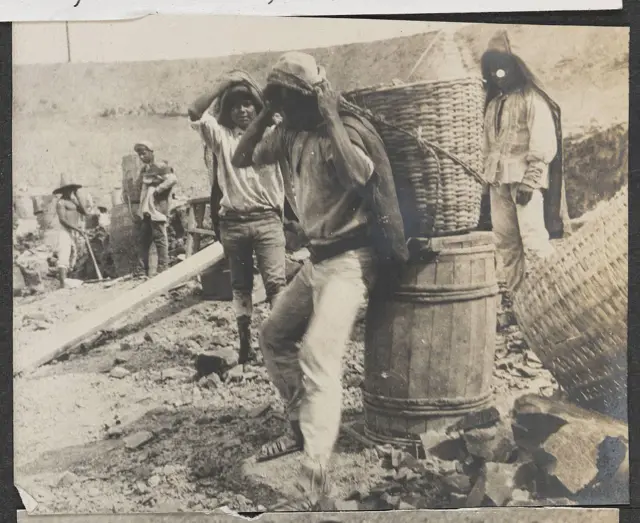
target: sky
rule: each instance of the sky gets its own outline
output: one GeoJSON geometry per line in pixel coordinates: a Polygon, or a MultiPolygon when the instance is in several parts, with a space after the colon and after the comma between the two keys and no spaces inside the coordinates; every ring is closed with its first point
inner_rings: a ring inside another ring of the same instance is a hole
{"type": "MultiPolygon", "coordinates": [[[[156,15],[138,19],[109,22],[68,22],[71,62],[101,62],[138,61],[211,57],[258,51],[280,51],[289,49],[322,47],[348,43],[378,40],[426,32],[452,25],[440,23],[376,20],[322,19],[194,15],[156,15]]],[[[17,64],[68,62],[65,22],[28,23],[13,23],[13,61],[17,64]]]]}

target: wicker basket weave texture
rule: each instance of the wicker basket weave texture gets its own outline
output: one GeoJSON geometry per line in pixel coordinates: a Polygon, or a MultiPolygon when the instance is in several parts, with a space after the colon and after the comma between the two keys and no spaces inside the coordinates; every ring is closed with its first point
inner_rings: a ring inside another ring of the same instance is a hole
{"type": "Polygon", "coordinates": [[[628,285],[628,212],[627,189],[625,185],[609,202],[601,204],[588,223],[562,243],[551,258],[534,263],[529,274],[514,296],[514,309],[521,328],[530,346],[568,394],[577,402],[587,406],[595,402],[605,406],[618,403],[626,397],[628,285]]]}
{"type": "Polygon", "coordinates": [[[432,59],[429,68],[423,64],[421,69],[429,72],[429,81],[422,80],[402,85],[371,87],[345,93],[345,98],[356,105],[373,113],[375,125],[385,144],[396,182],[398,195],[408,237],[440,236],[467,232],[478,227],[483,186],[458,162],[421,144],[396,128],[408,131],[456,156],[478,173],[482,171],[484,91],[480,76],[468,72],[460,49],[452,38],[441,38],[438,45],[428,51],[432,59]]]}

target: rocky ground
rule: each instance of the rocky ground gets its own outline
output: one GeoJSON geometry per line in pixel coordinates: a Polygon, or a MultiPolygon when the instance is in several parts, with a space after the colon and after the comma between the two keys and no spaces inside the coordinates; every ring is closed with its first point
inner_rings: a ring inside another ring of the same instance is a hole
{"type": "MultiPolygon", "coordinates": [[[[39,501],[37,512],[122,512],[211,510],[223,506],[236,511],[259,511],[278,506],[291,492],[290,465],[295,465],[296,456],[258,466],[250,459],[261,444],[279,435],[283,427],[282,407],[262,365],[238,366],[235,355],[236,323],[229,303],[201,300],[197,284],[190,284],[158,298],[71,355],[14,381],[16,483],[39,501]],[[200,377],[195,367],[207,372],[198,356],[203,353],[214,356],[207,376],[200,377]]],[[[371,447],[346,430],[340,438],[332,469],[338,503],[342,509],[456,506],[466,496],[470,481],[453,459],[419,460],[392,448],[371,447]],[[443,480],[451,472],[455,477],[443,480]]],[[[135,282],[124,280],[113,283],[86,284],[76,289],[57,290],[34,297],[16,298],[14,305],[14,341],[18,350],[40,339],[46,344],[46,330],[56,324],[73,320],[112,297],[136,286],[135,282]]],[[[499,315],[494,388],[500,412],[506,413],[516,398],[530,392],[551,396],[557,386],[527,346],[505,301],[499,315]]],[[[361,391],[363,376],[363,325],[357,325],[345,361],[344,425],[359,421],[362,412],[361,391]]],[[[269,310],[261,303],[256,314],[254,332],[269,310]]],[[[517,493],[523,503],[531,494],[517,493]]]]}

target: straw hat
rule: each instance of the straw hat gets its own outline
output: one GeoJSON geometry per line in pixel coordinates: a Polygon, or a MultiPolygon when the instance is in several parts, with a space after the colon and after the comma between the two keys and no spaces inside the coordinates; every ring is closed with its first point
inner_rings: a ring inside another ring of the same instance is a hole
{"type": "Polygon", "coordinates": [[[76,190],[82,187],[82,185],[75,183],[68,179],[67,175],[63,173],[61,176],[60,181],[59,187],[53,191],[53,194],[59,194],[68,189],[71,190],[76,190]]]}

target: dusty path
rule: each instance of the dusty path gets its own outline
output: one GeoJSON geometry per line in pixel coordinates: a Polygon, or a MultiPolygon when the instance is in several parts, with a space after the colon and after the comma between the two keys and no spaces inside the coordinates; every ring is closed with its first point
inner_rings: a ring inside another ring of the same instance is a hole
{"type": "MultiPolygon", "coordinates": [[[[78,513],[212,510],[223,505],[238,511],[261,511],[279,501],[289,491],[290,465],[296,464],[294,456],[268,468],[270,483],[252,482],[240,475],[243,461],[253,455],[261,444],[280,434],[283,426],[281,405],[263,367],[251,366],[224,383],[212,377],[195,382],[192,354],[212,346],[235,346],[235,322],[229,303],[201,301],[190,285],[158,299],[120,323],[95,349],[43,367],[30,376],[15,379],[15,481],[39,502],[36,513],[78,513]],[[127,437],[146,431],[153,435],[151,440],[133,449],[126,448],[127,437]],[[126,369],[121,378],[111,375],[115,366],[126,369]]],[[[75,290],[56,291],[37,300],[15,300],[15,337],[19,348],[40,337],[46,343],[44,326],[68,321],[132,286],[133,282],[121,282],[110,288],[87,285],[75,290]]],[[[508,327],[499,339],[496,370],[496,397],[504,409],[516,395],[531,391],[552,391],[552,382],[544,370],[528,368],[522,338],[514,327],[508,327]]],[[[344,435],[339,442],[332,470],[340,494],[380,483],[386,471],[357,443],[344,435]]],[[[344,419],[357,417],[362,409],[360,391],[363,369],[362,325],[356,329],[345,362],[344,419]]],[[[256,328],[268,310],[262,304],[255,315],[256,328]]]]}

